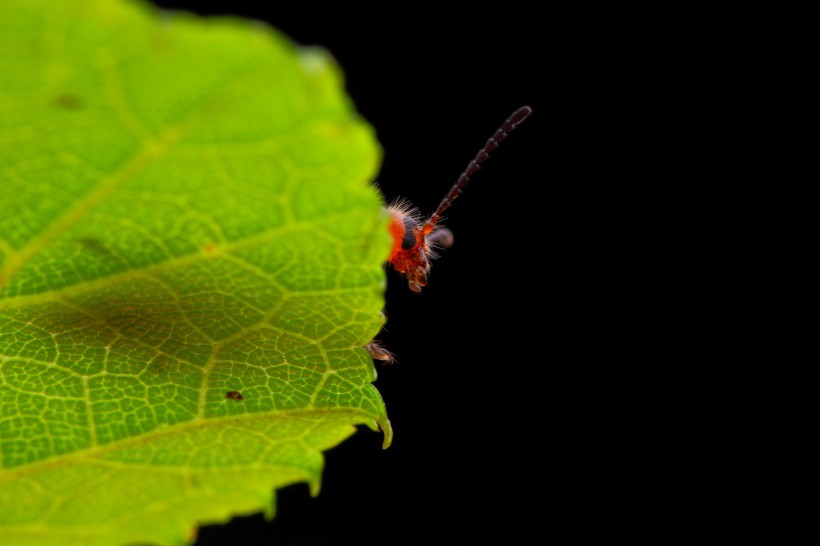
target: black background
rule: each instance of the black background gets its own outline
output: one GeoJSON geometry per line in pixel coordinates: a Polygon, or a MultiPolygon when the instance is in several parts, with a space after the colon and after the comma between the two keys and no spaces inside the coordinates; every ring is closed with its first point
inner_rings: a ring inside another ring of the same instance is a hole
{"type": "Polygon", "coordinates": [[[690,265],[677,221],[687,198],[684,165],[664,162],[670,143],[662,127],[682,117],[681,86],[664,68],[676,55],[665,47],[666,15],[651,21],[651,30],[632,13],[530,6],[507,1],[465,9],[437,4],[395,3],[367,9],[342,3],[329,8],[306,2],[206,2],[163,0],[156,4],[208,14],[239,14],[268,22],[300,44],[326,47],[344,69],[348,91],[361,115],[374,126],[385,155],[377,183],[389,201],[401,195],[428,214],[491,134],[518,106],[530,105],[535,113],[503,142],[446,215],[456,243],[434,263],[428,286],[421,295],[411,293],[398,275],[388,270],[387,327],[380,337],[399,363],[380,367],[376,386],[384,398],[396,434],[392,448],[381,450],[381,435],[365,429],[327,453],[322,492],[314,499],[302,484],[279,491],[275,520],[253,515],[202,529],[196,545],[446,545],[695,544],[712,454],[701,416],[700,361],[695,339],[704,334],[683,315],[700,271],[690,265]]]}

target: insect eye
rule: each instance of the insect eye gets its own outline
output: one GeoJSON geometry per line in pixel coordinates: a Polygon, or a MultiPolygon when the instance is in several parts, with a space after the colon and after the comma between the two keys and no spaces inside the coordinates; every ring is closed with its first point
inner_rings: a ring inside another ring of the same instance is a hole
{"type": "Polygon", "coordinates": [[[404,229],[404,234],[401,246],[402,250],[409,250],[416,246],[417,241],[416,234],[417,223],[414,219],[408,216],[403,217],[404,229]]]}

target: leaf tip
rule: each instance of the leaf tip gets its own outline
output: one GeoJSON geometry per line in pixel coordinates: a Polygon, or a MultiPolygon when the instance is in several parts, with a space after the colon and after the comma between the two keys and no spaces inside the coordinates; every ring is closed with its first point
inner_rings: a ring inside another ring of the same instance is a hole
{"type": "Polygon", "coordinates": [[[384,436],[382,448],[386,449],[392,444],[393,436],[393,431],[392,426],[389,419],[384,419],[384,423],[380,423],[380,427],[382,430],[384,436]]]}

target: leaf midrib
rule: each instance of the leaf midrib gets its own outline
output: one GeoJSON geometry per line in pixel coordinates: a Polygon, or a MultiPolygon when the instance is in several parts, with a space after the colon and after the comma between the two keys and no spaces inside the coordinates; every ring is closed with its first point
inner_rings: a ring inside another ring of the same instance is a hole
{"type": "MultiPolygon", "coordinates": [[[[226,243],[213,243],[209,251],[203,250],[199,252],[176,257],[138,268],[129,269],[120,273],[77,283],[61,288],[39,293],[8,297],[0,300],[0,310],[20,308],[30,305],[38,305],[63,301],[72,297],[90,293],[129,280],[150,278],[155,275],[187,265],[215,259],[221,256],[235,256],[236,252],[284,235],[302,232],[316,232],[316,225],[309,222],[297,222],[263,231],[251,237],[226,243]]],[[[300,294],[311,293],[322,293],[341,290],[336,287],[325,290],[317,290],[299,291],[300,294]]]]}

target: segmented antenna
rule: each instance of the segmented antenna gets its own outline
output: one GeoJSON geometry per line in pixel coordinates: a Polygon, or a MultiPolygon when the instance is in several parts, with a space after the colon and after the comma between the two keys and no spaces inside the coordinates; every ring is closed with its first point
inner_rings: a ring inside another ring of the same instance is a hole
{"type": "Polygon", "coordinates": [[[506,138],[508,134],[527,118],[533,112],[529,106],[523,106],[510,115],[502,125],[487,141],[467,167],[462,173],[457,181],[440,203],[435,212],[427,219],[422,228],[422,233],[427,236],[434,230],[443,213],[461,193],[463,189],[480,168],[481,164],[489,157],[489,153],[495,150],[500,142],[506,138]]]}

